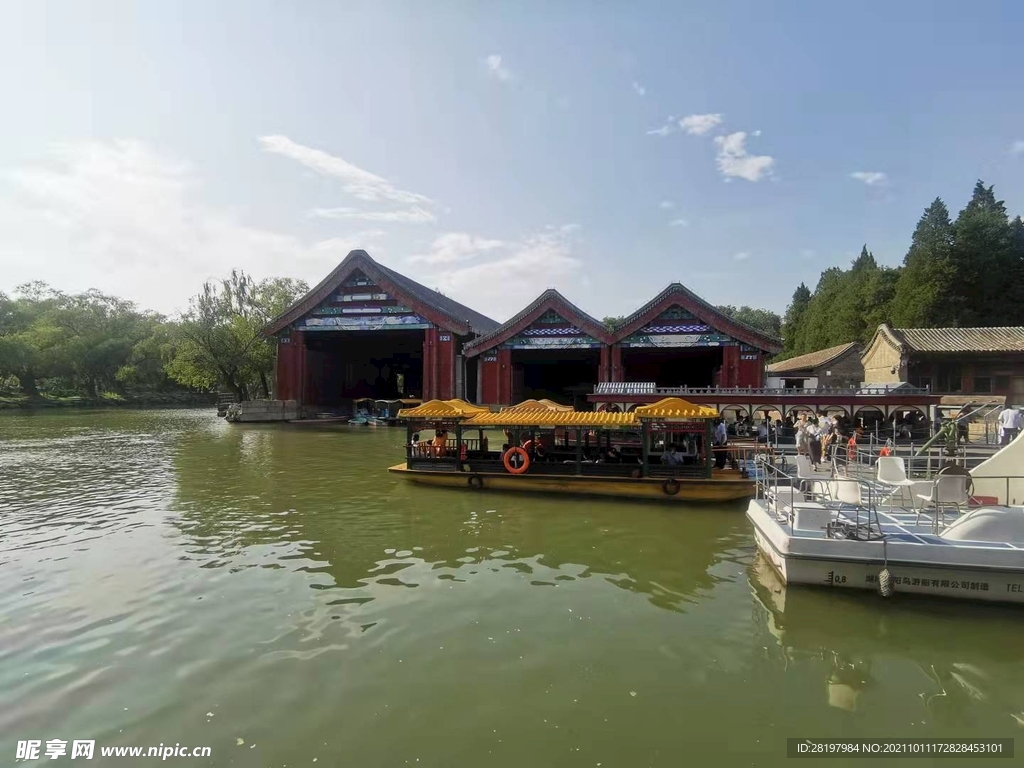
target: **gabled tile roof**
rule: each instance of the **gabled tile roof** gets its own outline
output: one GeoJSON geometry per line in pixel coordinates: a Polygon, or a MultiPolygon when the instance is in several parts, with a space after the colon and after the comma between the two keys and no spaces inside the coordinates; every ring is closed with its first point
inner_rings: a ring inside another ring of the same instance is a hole
{"type": "Polygon", "coordinates": [[[514,316],[491,331],[471,341],[464,346],[464,353],[470,357],[477,355],[504,342],[536,320],[548,309],[553,309],[590,336],[605,344],[610,343],[610,335],[604,324],[591,316],[569,301],[555,289],[550,288],[546,290],[525,308],[514,316]]]}
{"type": "Polygon", "coordinates": [[[666,305],[672,300],[709,325],[713,326],[742,342],[767,352],[778,353],[782,348],[781,340],[726,315],[680,283],[676,282],[670,284],[653,299],[624,320],[612,332],[613,341],[619,341],[635,332],[652,320],[662,306],[666,305]]]}
{"type": "Polygon", "coordinates": [[[860,345],[855,341],[806,354],[768,365],[766,369],[768,373],[780,373],[801,370],[810,370],[829,363],[852,351],[859,351],[860,345]]]}
{"type": "Polygon", "coordinates": [[[970,352],[979,353],[1024,352],[1024,327],[967,327],[963,328],[892,328],[895,338],[909,350],[917,352],[970,352]]]}
{"type": "Polygon", "coordinates": [[[278,333],[329,298],[349,274],[358,269],[376,282],[393,285],[398,291],[407,295],[414,307],[422,314],[424,310],[438,318],[448,320],[442,325],[461,333],[486,333],[499,326],[497,322],[375,261],[363,250],[352,250],[333,271],[303,297],[268,324],[263,334],[270,336],[278,333]]]}

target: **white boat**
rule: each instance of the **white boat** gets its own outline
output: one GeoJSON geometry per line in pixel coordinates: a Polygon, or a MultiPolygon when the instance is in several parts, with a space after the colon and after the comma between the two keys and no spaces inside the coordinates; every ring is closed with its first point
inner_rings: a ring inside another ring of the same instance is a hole
{"type": "Polygon", "coordinates": [[[963,474],[930,479],[881,482],[834,465],[831,477],[816,476],[801,469],[793,473],[769,465],[759,476],[757,497],[749,503],[747,515],[753,525],[758,548],[785,583],[844,589],[878,590],[882,595],[912,593],[988,602],[1024,603],[1024,506],[1015,505],[1018,479],[995,477],[993,467],[1022,465],[1024,443],[1019,439],[971,472],[990,493],[978,507],[978,497],[967,494],[968,477],[963,474]]]}

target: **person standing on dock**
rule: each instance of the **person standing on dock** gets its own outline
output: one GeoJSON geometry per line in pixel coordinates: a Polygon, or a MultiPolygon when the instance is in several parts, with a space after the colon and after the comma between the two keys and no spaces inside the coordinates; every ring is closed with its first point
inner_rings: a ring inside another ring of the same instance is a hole
{"type": "Polygon", "coordinates": [[[1020,411],[1013,407],[1011,403],[1007,402],[1003,411],[999,413],[998,422],[1000,433],[1000,445],[1007,445],[1011,442],[1019,435],[1022,424],[1022,415],[1020,411]]]}
{"type": "Polygon", "coordinates": [[[720,418],[717,422],[714,433],[715,459],[715,464],[718,469],[723,469],[728,458],[728,454],[725,448],[728,442],[728,434],[725,420],[720,418]]]}

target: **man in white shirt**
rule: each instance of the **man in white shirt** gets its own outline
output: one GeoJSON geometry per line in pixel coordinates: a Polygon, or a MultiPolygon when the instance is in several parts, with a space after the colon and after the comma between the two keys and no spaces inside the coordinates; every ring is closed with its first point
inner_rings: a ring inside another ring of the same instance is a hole
{"type": "Polygon", "coordinates": [[[1022,421],[1022,414],[1008,402],[1005,408],[999,415],[998,420],[998,424],[1000,432],[1000,445],[1006,445],[1016,438],[1020,432],[1022,421]]]}
{"type": "Polygon", "coordinates": [[[716,448],[715,452],[715,464],[718,469],[724,468],[728,457],[726,450],[723,448],[727,445],[728,439],[728,434],[726,425],[724,419],[719,419],[715,428],[713,442],[716,448]]]}

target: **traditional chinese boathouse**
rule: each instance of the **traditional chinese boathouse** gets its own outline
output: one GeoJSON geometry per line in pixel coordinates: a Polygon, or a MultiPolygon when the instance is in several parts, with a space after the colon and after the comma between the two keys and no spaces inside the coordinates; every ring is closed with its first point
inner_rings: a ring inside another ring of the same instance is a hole
{"type": "Polygon", "coordinates": [[[476,399],[479,403],[506,405],[530,398],[548,398],[566,403],[579,402],[600,382],[653,381],[660,387],[760,387],[763,383],[764,357],[781,349],[780,341],[727,316],[678,283],[674,283],[612,330],[574,305],[554,289],[547,290],[515,317],[465,345],[465,356],[479,360],[476,399]]]}
{"type": "MultiPolygon", "coordinates": [[[[359,398],[386,399],[404,397],[448,399],[463,395],[467,386],[462,354],[465,343],[498,327],[497,322],[374,261],[364,250],[353,251],[319,284],[269,325],[265,334],[278,337],[276,397],[281,400],[297,400],[303,409],[326,409],[344,407],[359,398]]],[[[469,391],[476,391],[475,381],[470,381],[469,391]]]]}
{"type": "Polygon", "coordinates": [[[577,398],[582,398],[607,376],[611,333],[602,323],[584,312],[554,289],[548,289],[522,311],[490,332],[465,345],[465,355],[478,361],[477,389],[475,396],[478,403],[508,405],[526,400],[547,398],[569,404],[577,398]]]}

